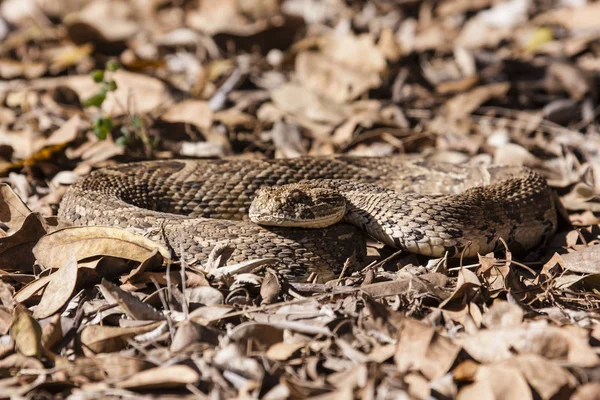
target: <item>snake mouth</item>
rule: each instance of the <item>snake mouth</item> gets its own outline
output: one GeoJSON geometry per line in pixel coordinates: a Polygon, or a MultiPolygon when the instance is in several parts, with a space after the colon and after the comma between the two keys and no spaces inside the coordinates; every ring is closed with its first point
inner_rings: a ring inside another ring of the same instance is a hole
{"type": "Polygon", "coordinates": [[[249,217],[251,221],[257,224],[265,226],[287,227],[294,228],[302,228],[313,229],[324,228],[339,222],[347,212],[344,208],[322,216],[313,216],[309,219],[292,218],[292,216],[284,214],[274,214],[257,211],[253,211],[249,212],[249,217]]]}

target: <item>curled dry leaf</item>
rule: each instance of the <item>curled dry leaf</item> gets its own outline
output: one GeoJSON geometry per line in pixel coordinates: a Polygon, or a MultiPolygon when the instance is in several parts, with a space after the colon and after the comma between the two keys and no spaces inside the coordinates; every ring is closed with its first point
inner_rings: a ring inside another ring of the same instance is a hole
{"type": "Polygon", "coordinates": [[[162,246],[140,235],[132,233],[123,229],[110,227],[70,227],[55,231],[41,238],[33,250],[38,262],[47,268],[57,268],[64,264],[69,254],[74,253],[78,261],[90,257],[101,255],[117,257],[141,262],[147,259],[156,248],[166,259],[170,259],[168,250],[162,246]]]}
{"type": "Polygon", "coordinates": [[[13,322],[11,328],[11,336],[15,342],[16,348],[20,354],[29,357],[40,358],[42,354],[43,348],[41,341],[42,335],[42,330],[38,322],[34,319],[29,311],[23,306],[18,303],[13,312],[13,322]]]}
{"type": "Polygon", "coordinates": [[[530,388],[521,372],[517,368],[504,366],[492,365],[483,365],[478,368],[475,377],[475,383],[467,386],[460,390],[457,397],[458,400],[493,399],[513,399],[532,400],[533,398],[530,388]]]}
{"type": "Polygon", "coordinates": [[[36,243],[46,232],[45,226],[39,215],[32,213],[25,218],[21,227],[13,234],[9,236],[0,238],[0,264],[4,270],[15,270],[23,272],[28,272],[30,271],[34,261],[32,250],[36,243]]]}
{"type": "Polygon", "coordinates": [[[6,183],[0,183],[0,221],[10,228],[9,233],[18,230],[22,225],[27,216],[32,213],[31,211],[6,183]]]}
{"type": "Polygon", "coordinates": [[[463,300],[465,296],[469,297],[472,296],[475,291],[479,290],[481,283],[477,275],[468,269],[462,267],[458,275],[458,279],[455,291],[438,306],[442,308],[449,304],[450,302],[463,300]]]}
{"type": "Polygon", "coordinates": [[[292,343],[280,342],[273,345],[266,351],[265,355],[269,358],[276,361],[282,361],[290,359],[296,352],[307,345],[303,343],[292,343]]]}
{"type": "Polygon", "coordinates": [[[192,288],[186,288],[184,293],[186,298],[189,303],[193,303],[202,304],[206,306],[211,306],[225,303],[224,302],[224,296],[219,290],[209,286],[200,286],[192,288]]]}
{"type": "Polygon", "coordinates": [[[281,288],[281,284],[279,280],[275,271],[268,269],[264,279],[261,285],[260,294],[262,298],[261,305],[264,304],[264,305],[272,303],[276,300],[279,295],[281,288]]]}
{"type": "Polygon", "coordinates": [[[116,383],[116,387],[124,389],[148,390],[155,389],[164,389],[177,387],[195,383],[200,379],[200,375],[195,370],[188,366],[184,365],[172,365],[170,366],[152,368],[138,373],[121,381],[116,383]]]}
{"type": "Polygon", "coordinates": [[[72,362],[63,358],[57,358],[56,363],[57,369],[64,369],[66,376],[71,379],[76,380],[83,377],[93,382],[100,381],[107,379],[120,379],[125,376],[130,376],[138,372],[149,368],[153,366],[150,362],[140,359],[116,353],[110,353],[108,354],[101,354],[91,357],[81,357],[77,358],[72,362]]]}
{"type": "Polygon", "coordinates": [[[445,105],[448,117],[457,120],[465,117],[471,113],[488,100],[504,96],[510,88],[510,83],[495,83],[478,87],[468,92],[460,94],[447,101],[445,105]]]}
{"type": "Polygon", "coordinates": [[[267,348],[283,340],[283,331],[280,329],[268,324],[263,324],[251,322],[247,322],[236,326],[228,335],[232,341],[245,343],[246,342],[258,344],[263,347],[267,348]]]}
{"type": "Polygon", "coordinates": [[[592,245],[583,249],[569,253],[560,255],[562,259],[561,266],[566,270],[579,273],[596,274],[600,274],[600,245],[592,245]]]}
{"type": "Polygon", "coordinates": [[[575,366],[590,367],[600,364],[600,357],[591,350],[586,337],[578,336],[564,329],[548,325],[545,321],[537,321],[522,324],[518,327],[482,330],[475,334],[458,338],[458,342],[469,355],[479,362],[486,363],[499,362],[511,358],[515,352],[520,354],[527,353],[540,355],[551,360],[555,359],[564,361],[575,366]]]}
{"type": "Polygon", "coordinates": [[[80,340],[84,354],[88,355],[93,355],[99,353],[108,353],[118,351],[124,348],[127,344],[127,340],[139,335],[149,332],[160,326],[163,322],[156,322],[140,326],[128,328],[113,327],[109,326],[91,325],[86,326],[80,333],[80,340]]]}
{"type": "Polygon", "coordinates": [[[63,334],[61,316],[60,314],[55,314],[50,320],[42,329],[42,338],[41,340],[42,344],[47,351],[51,351],[54,346],[60,342],[63,338],[63,334]]]}
{"type": "Polygon", "coordinates": [[[17,292],[14,297],[15,301],[20,303],[27,304],[33,302],[33,298],[42,294],[42,292],[48,284],[50,280],[50,275],[45,275],[47,276],[40,277],[28,283],[17,292]]]}
{"type": "Polygon", "coordinates": [[[197,343],[202,343],[211,346],[215,346],[218,344],[219,338],[218,332],[208,327],[201,325],[190,320],[186,320],[179,325],[170,347],[170,351],[175,352],[179,352],[183,350],[188,346],[197,343]]]}
{"type": "Polygon", "coordinates": [[[148,320],[153,321],[167,319],[164,315],[148,304],[145,303],[133,295],[121,289],[106,279],[102,279],[100,286],[101,292],[107,300],[109,304],[118,304],[125,312],[128,317],[137,320],[148,320]]]}
{"type": "Polygon", "coordinates": [[[74,292],[77,282],[78,270],[76,257],[72,252],[65,261],[65,262],[57,271],[50,275],[50,278],[39,304],[35,309],[33,315],[35,318],[40,319],[48,317],[60,310],[63,306],[67,304],[74,292]]]}
{"type": "Polygon", "coordinates": [[[394,359],[398,369],[401,373],[405,373],[409,371],[419,371],[429,379],[434,379],[439,378],[448,372],[455,360],[461,348],[454,344],[447,338],[435,332],[434,328],[428,327],[421,323],[415,320],[407,318],[403,322],[399,333],[398,342],[394,359]]]}
{"type": "Polygon", "coordinates": [[[561,366],[538,355],[532,354],[525,354],[516,356],[505,361],[498,365],[516,367],[523,375],[539,397],[543,400],[550,400],[560,393],[565,389],[571,389],[575,387],[576,383],[574,376],[561,366]]]}
{"type": "Polygon", "coordinates": [[[176,104],[169,108],[161,117],[164,121],[175,123],[184,123],[193,125],[202,130],[207,129],[212,125],[213,115],[211,110],[206,102],[195,100],[188,100],[176,104]]]}

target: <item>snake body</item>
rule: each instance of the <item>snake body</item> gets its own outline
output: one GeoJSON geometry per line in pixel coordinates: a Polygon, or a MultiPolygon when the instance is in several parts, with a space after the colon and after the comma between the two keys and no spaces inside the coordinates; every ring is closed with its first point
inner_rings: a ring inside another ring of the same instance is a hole
{"type": "Polygon", "coordinates": [[[335,275],[350,254],[364,251],[363,245],[357,245],[360,233],[348,225],[338,224],[319,230],[261,227],[248,221],[247,212],[256,193],[262,186],[277,186],[309,180],[341,189],[351,206],[345,220],[387,244],[416,253],[437,256],[445,254],[470,256],[491,251],[500,246],[500,238],[510,245],[530,249],[556,231],[557,213],[552,193],[543,177],[527,168],[515,167],[485,167],[463,166],[427,161],[419,158],[400,156],[375,158],[347,157],[321,158],[312,157],[278,160],[167,160],[124,164],[95,171],[73,184],[63,198],[59,212],[59,219],[78,225],[101,225],[118,226],[142,233],[165,244],[190,264],[203,263],[217,244],[227,242],[234,247],[232,262],[265,257],[277,258],[293,276],[305,277],[311,272],[317,272],[324,279],[335,275]]]}

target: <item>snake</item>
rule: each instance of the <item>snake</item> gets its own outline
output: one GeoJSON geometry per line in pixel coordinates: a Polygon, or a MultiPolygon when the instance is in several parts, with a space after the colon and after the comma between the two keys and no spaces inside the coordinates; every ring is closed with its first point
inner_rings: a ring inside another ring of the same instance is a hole
{"type": "Polygon", "coordinates": [[[76,226],[116,226],[141,234],[168,247],[176,257],[191,265],[202,265],[218,245],[226,244],[233,249],[229,263],[265,258],[274,259],[280,271],[299,280],[317,276],[322,281],[338,275],[345,261],[351,254],[361,258],[365,255],[364,233],[397,249],[428,256],[470,257],[495,251],[505,245],[512,249],[529,250],[541,244],[555,233],[557,226],[557,205],[551,189],[543,176],[526,167],[450,164],[416,156],[400,155],[380,157],[339,156],[280,159],[261,159],[257,158],[156,160],[120,164],[96,170],[76,181],[66,192],[60,204],[58,219],[76,226]],[[293,202],[302,206],[294,215],[279,218],[281,207],[262,212],[260,207],[269,202],[281,206],[293,202]],[[250,221],[249,210],[254,215],[267,220],[267,227],[250,221]],[[322,215],[333,204],[334,215],[322,215]],[[280,221],[295,220],[295,225],[285,226],[280,221]]]}

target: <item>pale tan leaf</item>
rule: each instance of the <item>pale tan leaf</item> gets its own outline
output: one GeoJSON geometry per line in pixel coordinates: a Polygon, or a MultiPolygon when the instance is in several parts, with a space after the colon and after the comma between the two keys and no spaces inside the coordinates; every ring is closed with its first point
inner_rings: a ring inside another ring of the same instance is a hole
{"type": "Polygon", "coordinates": [[[135,327],[127,328],[113,327],[109,326],[91,325],[86,326],[80,333],[80,338],[84,353],[89,356],[98,353],[106,353],[118,351],[124,348],[127,344],[127,340],[135,336],[152,331],[163,323],[159,321],[153,323],[135,327]]]}
{"type": "Polygon", "coordinates": [[[74,254],[70,253],[64,264],[55,272],[51,275],[49,282],[45,289],[39,304],[34,311],[33,316],[38,319],[49,317],[61,309],[70,299],[75,289],[77,282],[78,269],[77,265],[77,261],[74,254]]]}
{"type": "Polygon", "coordinates": [[[32,297],[36,296],[41,295],[41,291],[47,286],[50,280],[50,275],[45,275],[47,276],[40,277],[28,283],[17,292],[14,297],[15,301],[26,304],[30,301],[32,297]]]}
{"type": "Polygon", "coordinates": [[[121,388],[142,390],[157,389],[164,389],[177,387],[195,383],[200,379],[200,375],[193,369],[185,365],[171,365],[171,366],[152,368],[138,373],[126,379],[116,383],[117,387],[121,388]]]}
{"type": "Polygon", "coordinates": [[[186,287],[184,295],[189,303],[193,303],[202,304],[206,306],[211,306],[224,303],[224,296],[219,290],[209,286],[197,286],[199,287],[188,288],[186,287]]]}
{"type": "Polygon", "coordinates": [[[566,388],[573,388],[577,383],[575,377],[569,373],[566,369],[540,356],[533,354],[524,354],[513,357],[505,361],[500,365],[517,368],[521,372],[531,387],[533,387],[542,400],[549,400],[566,388]]]}
{"type": "Polygon", "coordinates": [[[403,322],[399,335],[398,343],[394,359],[399,371],[403,373],[410,371],[419,371],[429,379],[436,379],[446,374],[454,362],[461,348],[454,344],[447,338],[436,333],[434,328],[428,327],[415,320],[406,318],[403,322]]]}
{"type": "Polygon", "coordinates": [[[62,124],[60,128],[53,132],[44,142],[45,146],[59,145],[67,143],[73,141],[77,136],[79,127],[81,123],[81,119],[79,115],[75,115],[63,124],[62,124]]]}
{"type": "Polygon", "coordinates": [[[276,361],[284,361],[289,359],[295,353],[300,349],[306,346],[305,344],[301,343],[292,343],[280,342],[273,345],[266,351],[265,355],[269,358],[276,361]]]}
{"type": "Polygon", "coordinates": [[[16,347],[20,354],[28,357],[41,358],[43,347],[41,343],[42,333],[41,328],[37,321],[32,317],[30,312],[23,306],[19,304],[15,308],[13,312],[13,322],[11,328],[11,335],[16,344],[16,347]]]}
{"type": "Polygon", "coordinates": [[[169,108],[161,117],[164,121],[175,123],[184,123],[193,125],[200,129],[208,129],[212,124],[213,115],[211,110],[206,102],[197,100],[187,100],[176,104],[169,108]]]}
{"type": "Polygon", "coordinates": [[[457,119],[464,118],[490,99],[504,96],[510,88],[510,83],[495,83],[478,87],[468,92],[459,94],[447,101],[445,105],[447,114],[450,118],[457,119]]]}
{"type": "Polygon", "coordinates": [[[278,278],[276,273],[271,270],[267,270],[260,289],[260,294],[262,298],[261,304],[270,304],[274,302],[278,297],[281,289],[281,285],[278,278]]]}
{"type": "Polygon", "coordinates": [[[525,379],[519,370],[513,367],[506,367],[493,365],[489,366],[479,366],[475,375],[476,382],[462,388],[457,397],[458,400],[509,400],[516,399],[529,400],[533,399],[531,391],[525,379]]]}
{"type": "Polygon", "coordinates": [[[93,382],[116,378],[120,379],[125,376],[129,376],[153,366],[150,362],[137,358],[125,356],[117,353],[109,353],[105,354],[99,354],[95,356],[83,357],[78,357],[72,362],[62,358],[56,358],[56,367],[59,369],[64,369],[67,375],[73,379],[79,379],[82,377],[89,379],[93,382]]]}
{"type": "Polygon", "coordinates": [[[8,184],[4,183],[0,183],[0,221],[9,227],[11,231],[16,231],[21,227],[26,217],[32,212],[14,192],[8,184]]]}
{"type": "MultiPolygon", "coordinates": [[[[102,279],[100,287],[101,292],[108,301],[109,304],[118,304],[125,312],[127,316],[135,320],[163,320],[167,318],[150,305],[143,302],[132,294],[121,289],[106,279],[102,279]]],[[[46,293],[50,286],[46,289],[46,293]]]]}
{"type": "Polygon", "coordinates": [[[600,245],[592,245],[581,250],[561,255],[563,262],[561,265],[567,270],[580,273],[596,274],[600,274],[600,245]]]}
{"type": "Polygon", "coordinates": [[[201,325],[190,320],[186,320],[179,325],[170,347],[170,351],[175,352],[183,351],[188,346],[197,343],[207,344],[211,346],[216,346],[219,341],[219,337],[218,332],[208,327],[201,325]]]}
{"type": "Polygon", "coordinates": [[[42,329],[42,336],[41,340],[42,344],[46,350],[50,351],[58,342],[63,339],[63,335],[61,319],[61,314],[55,314],[51,319],[42,329]]]}
{"type": "Polygon", "coordinates": [[[165,258],[169,259],[169,253],[166,248],[140,235],[132,233],[123,229],[110,227],[72,227],[60,229],[41,238],[33,250],[38,262],[48,268],[56,268],[65,263],[67,257],[70,253],[74,253],[78,261],[93,256],[103,255],[117,257],[142,262],[150,256],[153,250],[157,249],[165,258]]]}
{"type": "Polygon", "coordinates": [[[11,235],[6,237],[0,237],[0,264],[4,270],[17,270],[23,272],[30,272],[34,261],[34,257],[32,253],[32,249],[37,241],[46,233],[45,227],[38,214],[31,213],[27,215],[23,223],[17,231],[11,235]]]}
{"type": "Polygon", "coordinates": [[[456,288],[450,297],[448,297],[438,306],[442,308],[449,304],[450,302],[455,301],[462,300],[465,296],[469,296],[481,286],[481,282],[475,273],[465,268],[461,268],[459,271],[457,285],[456,283],[456,288]]]}

